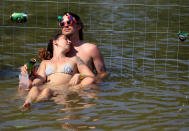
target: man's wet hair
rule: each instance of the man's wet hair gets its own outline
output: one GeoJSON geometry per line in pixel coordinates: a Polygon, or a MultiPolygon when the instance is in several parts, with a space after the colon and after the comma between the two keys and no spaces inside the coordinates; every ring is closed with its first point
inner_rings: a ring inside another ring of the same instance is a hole
{"type": "Polygon", "coordinates": [[[80,40],[83,40],[83,30],[84,26],[82,21],[78,15],[74,13],[70,12],[64,12],[63,16],[68,14],[72,15],[75,19],[77,23],[77,24],[81,26],[81,29],[79,31],[79,36],[80,40]]]}

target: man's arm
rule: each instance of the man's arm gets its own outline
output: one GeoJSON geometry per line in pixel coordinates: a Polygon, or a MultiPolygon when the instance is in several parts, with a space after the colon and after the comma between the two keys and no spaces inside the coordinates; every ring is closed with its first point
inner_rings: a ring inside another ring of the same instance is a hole
{"type": "Polygon", "coordinates": [[[91,50],[94,65],[96,70],[98,74],[97,73],[97,78],[102,78],[100,79],[105,78],[106,74],[107,75],[105,66],[103,57],[102,56],[100,51],[96,45],[93,45],[93,47],[92,52],[91,50]]]}
{"type": "Polygon", "coordinates": [[[83,77],[81,81],[81,85],[83,86],[92,84],[95,80],[94,76],[95,78],[95,75],[93,73],[83,61],[77,56],[76,55],[75,59],[77,66],[78,70],[82,76],[80,76],[80,78],[83,77]]]}

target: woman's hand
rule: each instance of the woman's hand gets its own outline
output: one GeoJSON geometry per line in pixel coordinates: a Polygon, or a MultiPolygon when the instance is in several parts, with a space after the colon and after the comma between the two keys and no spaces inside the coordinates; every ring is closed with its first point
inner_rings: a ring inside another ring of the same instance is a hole
{"type": "Polygon", "coordinates": [[[77,73],[75,74],[74,75],[69,82],[69,84],[73,86],[74,85],[80,84],[79,83],[81,79],[80,80],[81,76],[79,73],[77,73]]]}
{"type": "Polygon", "coordinates": [[[21,67],[21,74],[27,74],[27,64],[25,64],[25,65],[21,67]]]}
{"type": "MultiPolygon", "coordinates": [[[[35,76],[31,76],[29,77],[28,75],[29,79],[27,81],[25,77],[23,80],[22,76],[19,82],[19,89],[22,89],[23,88],[21,82],[22,81],[23,82],[28,81],[29,83],[28,84],[29,90],[32,86],[32,82],[35,76]]],[[[28,73],[27,68],[27,64],[26,64],[22,66],[21,66],[20,70],[20,74],[23,75],[27,75],[28,73]]],[[[33,75],[36,74],[36,66],[33,72],[33,75]]],[[[27,88],[27,90],[28,90],[28,89],[27,88]]]]}
{"type": "MultiPolygon", "coordinates": [[[[28,74],[27,68],[28,70],[27,65],[26,63],[24,66],[21,66],[21,72],[19,73],[24,74],[28,74]]],[[[32,78],[29,78],[33,80],[33,77],[37,75],[36,71],[37,73],[37,68],[34,64],[34,67],[32,71],[32,75],[30,77],[32,78]]]]}

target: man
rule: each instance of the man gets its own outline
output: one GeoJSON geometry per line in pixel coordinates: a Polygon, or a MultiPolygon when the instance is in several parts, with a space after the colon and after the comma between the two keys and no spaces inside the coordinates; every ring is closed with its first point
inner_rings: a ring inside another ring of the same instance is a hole
{"type": "Polygon", "coordinates": [[[69,56],[71,57],[76,55],[77,56],[92,70],[94,70],[95,69],[97,73],[97,77],[102,78],[104,78],[106,75],[106,71],[104,61],[100,52],[98,48],[95,44],[92,44],[87,42],[83,42],[83,24],[79,16],[75,14],[70,12],[66,12],[66,14],[65,12],[60,20],[59,18],[59,25],[61,28],[62,34],[66,36],[71,42],[71,45],[72,47],[68,55],[69,56]]]}

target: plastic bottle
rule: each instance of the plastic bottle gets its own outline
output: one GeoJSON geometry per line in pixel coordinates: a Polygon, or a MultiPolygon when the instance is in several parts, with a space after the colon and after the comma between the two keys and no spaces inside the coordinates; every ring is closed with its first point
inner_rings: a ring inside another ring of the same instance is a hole
{"type": "Polygon", "coordinates": [[[22,89],[29,89],[29,75],[27,74],[19,74],[19,88],[22,89]]]}

